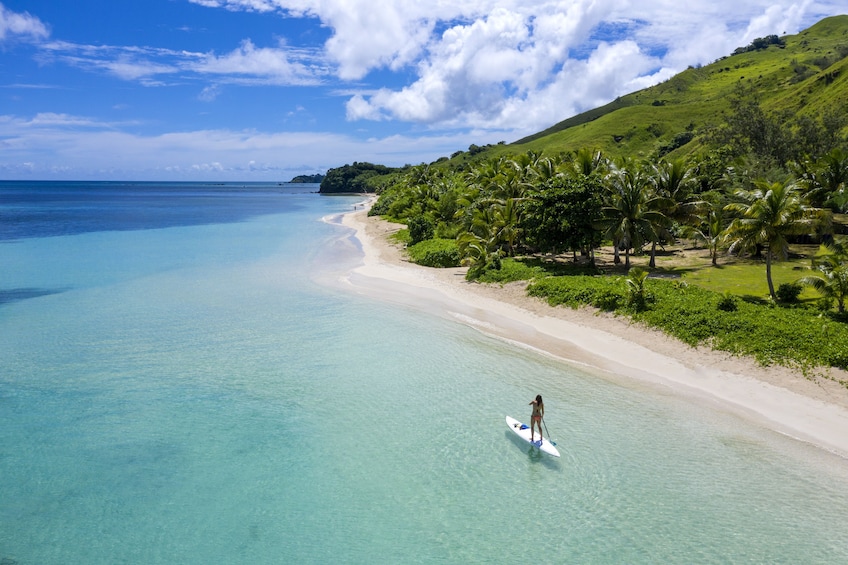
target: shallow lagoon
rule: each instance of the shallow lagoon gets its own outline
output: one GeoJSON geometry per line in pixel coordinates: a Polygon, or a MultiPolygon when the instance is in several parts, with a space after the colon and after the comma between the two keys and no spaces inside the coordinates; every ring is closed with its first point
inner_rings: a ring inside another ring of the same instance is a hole
{"type": "MultiPolygon", "coordinates": [[[[319,197],[312,187],[216,187],[213,199],[205,187],[172,185],[160,196],[133,184],[99,200],[85,215],[103,220],[53,235],[20,233],[0,245],[0,292],[20,292],[0,307],[0,561],[23,563],[207,562],[306,563],[466,563],[470,562],[689,563],[841,563],[848,560],[843,524],[848,514],[848,467],[844,460],[726,415],[643,386],[610,382],[418,310],[366,298],[315,282],[356,262],[358,250],[344,229],[320,218],[352,209],[357,197],[319,197]],[[545,395],[547,425],[564,456],[552,460],[515,441],[503,423],[505,413],[526,419],[527,403],[538,391],[545,395]],[[140,225],[115,225],[102,218],[124,214],[128,190],[151,216],[140,225]],[[167,219],[157,224],[155,209],[168,210],[167,219]]],[[[34,204],[41,218],[75,216],[66,201],[34,204]]],[[[12,216],[7,199],[1,199],[4,219],[12,216]]]]}

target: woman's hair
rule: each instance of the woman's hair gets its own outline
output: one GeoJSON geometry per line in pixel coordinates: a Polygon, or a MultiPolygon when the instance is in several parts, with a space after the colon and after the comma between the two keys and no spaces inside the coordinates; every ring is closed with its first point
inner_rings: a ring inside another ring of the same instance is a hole
{"type": "Polygon", "coordinates": [[[536,398],[536,402],[540,405],[544,404],[543,403],[542,397],[541,395],[537,395],[536,398]]]}

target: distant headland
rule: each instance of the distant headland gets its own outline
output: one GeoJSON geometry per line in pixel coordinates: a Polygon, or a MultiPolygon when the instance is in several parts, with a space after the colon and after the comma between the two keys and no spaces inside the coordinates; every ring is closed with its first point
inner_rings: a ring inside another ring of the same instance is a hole
{"type": "Polygon", "coordinates": [[[299,175],[292,178],[289,182],[290,184],[299,183],[321,183],[326,175],[318,173],[320,174],[304,175],[299,175]]]}

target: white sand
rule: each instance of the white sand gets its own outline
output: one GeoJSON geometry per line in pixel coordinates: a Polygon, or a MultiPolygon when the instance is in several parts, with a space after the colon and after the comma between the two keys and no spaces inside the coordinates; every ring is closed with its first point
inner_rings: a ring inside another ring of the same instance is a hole
{"type": "MultiPolygon", "coordinates": [[[[769,428],[848,458],[848,389],[828,377],[809,377],[784,367],[762,368],[753,361],[702,348],[692,348],[657,331],[635,325],[624,319],[586,309],[577,310],[548,306],[545,302],[525,296],[525,284],[487,285],[464,281],[465,269],[436,269],[421,267],[405,260],[403,251],[386,238],[401,227],[366,215],[367,206],[344,215],[342,223],[354,229],[364,252],[363,263],[346,275],[344,280],[358,291],[405,304],[412,304],[455,319],[489,334],[516,342],[579,365],[585,370],[606,378],[629,379],[668,389],[721,410],[734,412],[769,428]]],[[[828,375],[839,380],[848,380],[846,372],[833,370],[828,375]]]]}

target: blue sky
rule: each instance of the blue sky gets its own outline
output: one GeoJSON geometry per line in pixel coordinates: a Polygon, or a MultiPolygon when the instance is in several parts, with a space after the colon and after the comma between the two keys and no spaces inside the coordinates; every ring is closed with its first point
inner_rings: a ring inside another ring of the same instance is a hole
{"type": "Polygon", "coordinates": [[[824,17],[846,12],[843,2],[690,0],[684,5],[677,0],[311,0],[0,0],[0,179],[205,180],[281,181],[359,160],[394,165],[428,162],[475,144],[509,142],[638,89],[664,80],[691,65],[707,64],[760,36],[798,32],[824,17]]]}

